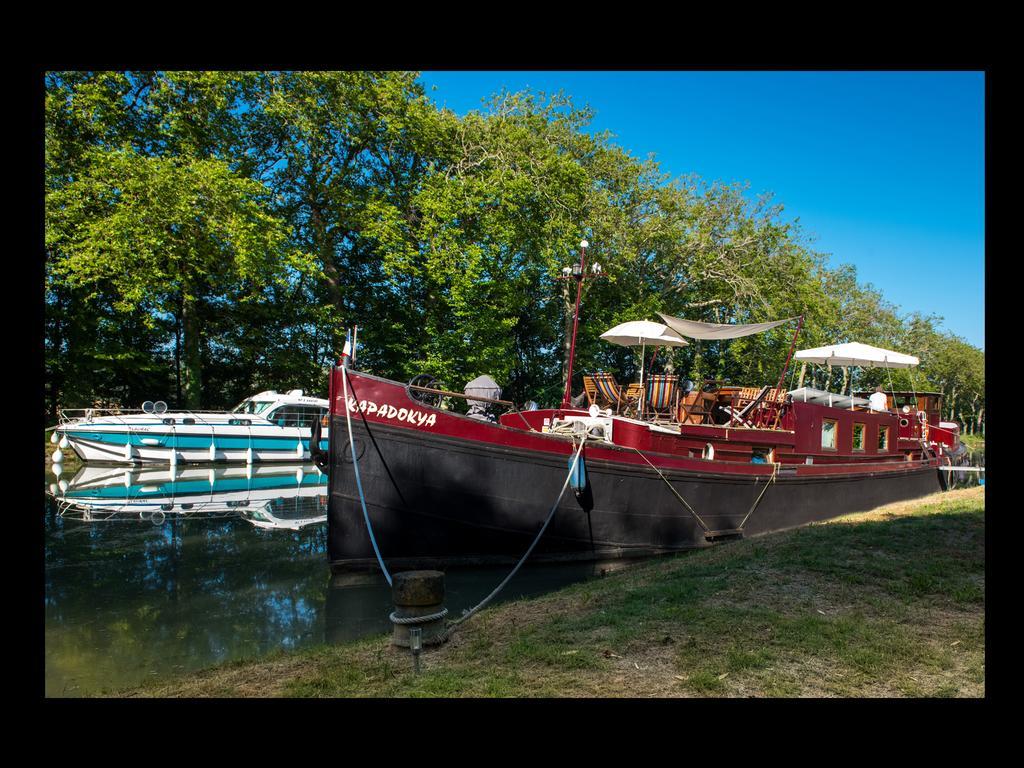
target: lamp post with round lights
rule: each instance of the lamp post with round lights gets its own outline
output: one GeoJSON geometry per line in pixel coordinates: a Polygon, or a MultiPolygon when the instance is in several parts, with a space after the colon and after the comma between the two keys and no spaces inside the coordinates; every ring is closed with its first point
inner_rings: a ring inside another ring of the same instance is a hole
{"type": "Polygon", "coordinates": [[[574,319],[565,387],[561,408],[567,409],[572,407],[571,398],[571,384],[580,305],[583,281],[589,279],[599,279],[604,277],[601,265],[595,261],[591,266],[591,274],[586,274],[586,249],[590,244],[584,239],[580,244],[580,259],[578,263],[563,268],[562,275],[559,279],[567,280],[571,279],[577,281],[577,291],[574,314],[574,319]]]}

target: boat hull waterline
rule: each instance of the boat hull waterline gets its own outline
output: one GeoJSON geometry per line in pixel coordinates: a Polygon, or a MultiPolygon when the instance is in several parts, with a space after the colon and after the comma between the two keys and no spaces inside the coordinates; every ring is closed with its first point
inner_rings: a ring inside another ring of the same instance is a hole
{"type": "MultiPolygon", "coordinates": [[[[67,436],[69,445],[82,461],[111,463],[150,462],[169,463],[172,450],[176,462],[265,462],[269,461],[298,462],[310,459],[310,428],[257,427],[249,433],[241,430],[232,435],[229,427],[221,427],[215,435],[207,429],[188,430],[188,427],[180,428],[173,433],[144,426],[133,426],[131,431],[97,425],[62,428],[61,434],[67,436]],[[126,446],[131,446],[131,458],[126,458],[126,446]]],[[[327,440],[321,440],[321,449],[327,449],[327,440]]]]}

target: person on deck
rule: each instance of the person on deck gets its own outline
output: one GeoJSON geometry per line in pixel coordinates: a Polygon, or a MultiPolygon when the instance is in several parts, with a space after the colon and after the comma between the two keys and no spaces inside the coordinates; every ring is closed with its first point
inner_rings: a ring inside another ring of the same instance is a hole
{"type": "Polygon", "coordinates": [[[869,398],[869,409],[875,411],[887,411],[887,398],[882,387],[880,385],[876,387],[875,391],[869,398]]]}

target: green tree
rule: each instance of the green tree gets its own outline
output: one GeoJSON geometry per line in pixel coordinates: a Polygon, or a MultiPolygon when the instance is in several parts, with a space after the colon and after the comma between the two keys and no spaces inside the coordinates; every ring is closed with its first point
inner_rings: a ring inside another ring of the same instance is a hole
{"type": "Polygon", "coordinates": [[[302,257],[286,248],[286,224],[268,214],[261,200],[267,192],[258,182],[235,175],[224,162],[213,160],[180,160],[143,157],[128,149],[108,152],[96,151],[85,173],[70,184],[47,195],[47,247],[63,256],[53,269],[75,287],[110,285],[115,293],[114,308],[125,313],[142,312],[151,324],[157,315],[179,317],[182,337],[183,398],[187,408],[202,405],[202,364],[203,326],[210,314],[212,301],[237,283],[246,286],[239,301],[257,299],[261,288],[283,276],[288,267],[302,267],[302,257]]]}

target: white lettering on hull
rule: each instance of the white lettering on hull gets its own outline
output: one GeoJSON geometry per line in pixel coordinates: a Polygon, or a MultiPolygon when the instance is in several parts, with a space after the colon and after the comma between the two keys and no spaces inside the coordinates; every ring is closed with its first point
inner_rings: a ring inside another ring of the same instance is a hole
{"type": "Polygon", "coordinates": [[[358,401],[353,397],[348,397],[348,410],[353,413],[360,412],[366,414],[376,414],[379,418],[404,422],[417,427],[433,427],[436,422],[436,414],[422,412],[414,409],[404,408],[399,409],[392,405],[383,404],[378,406],[375,402],[364,400],[358,401]]]}

